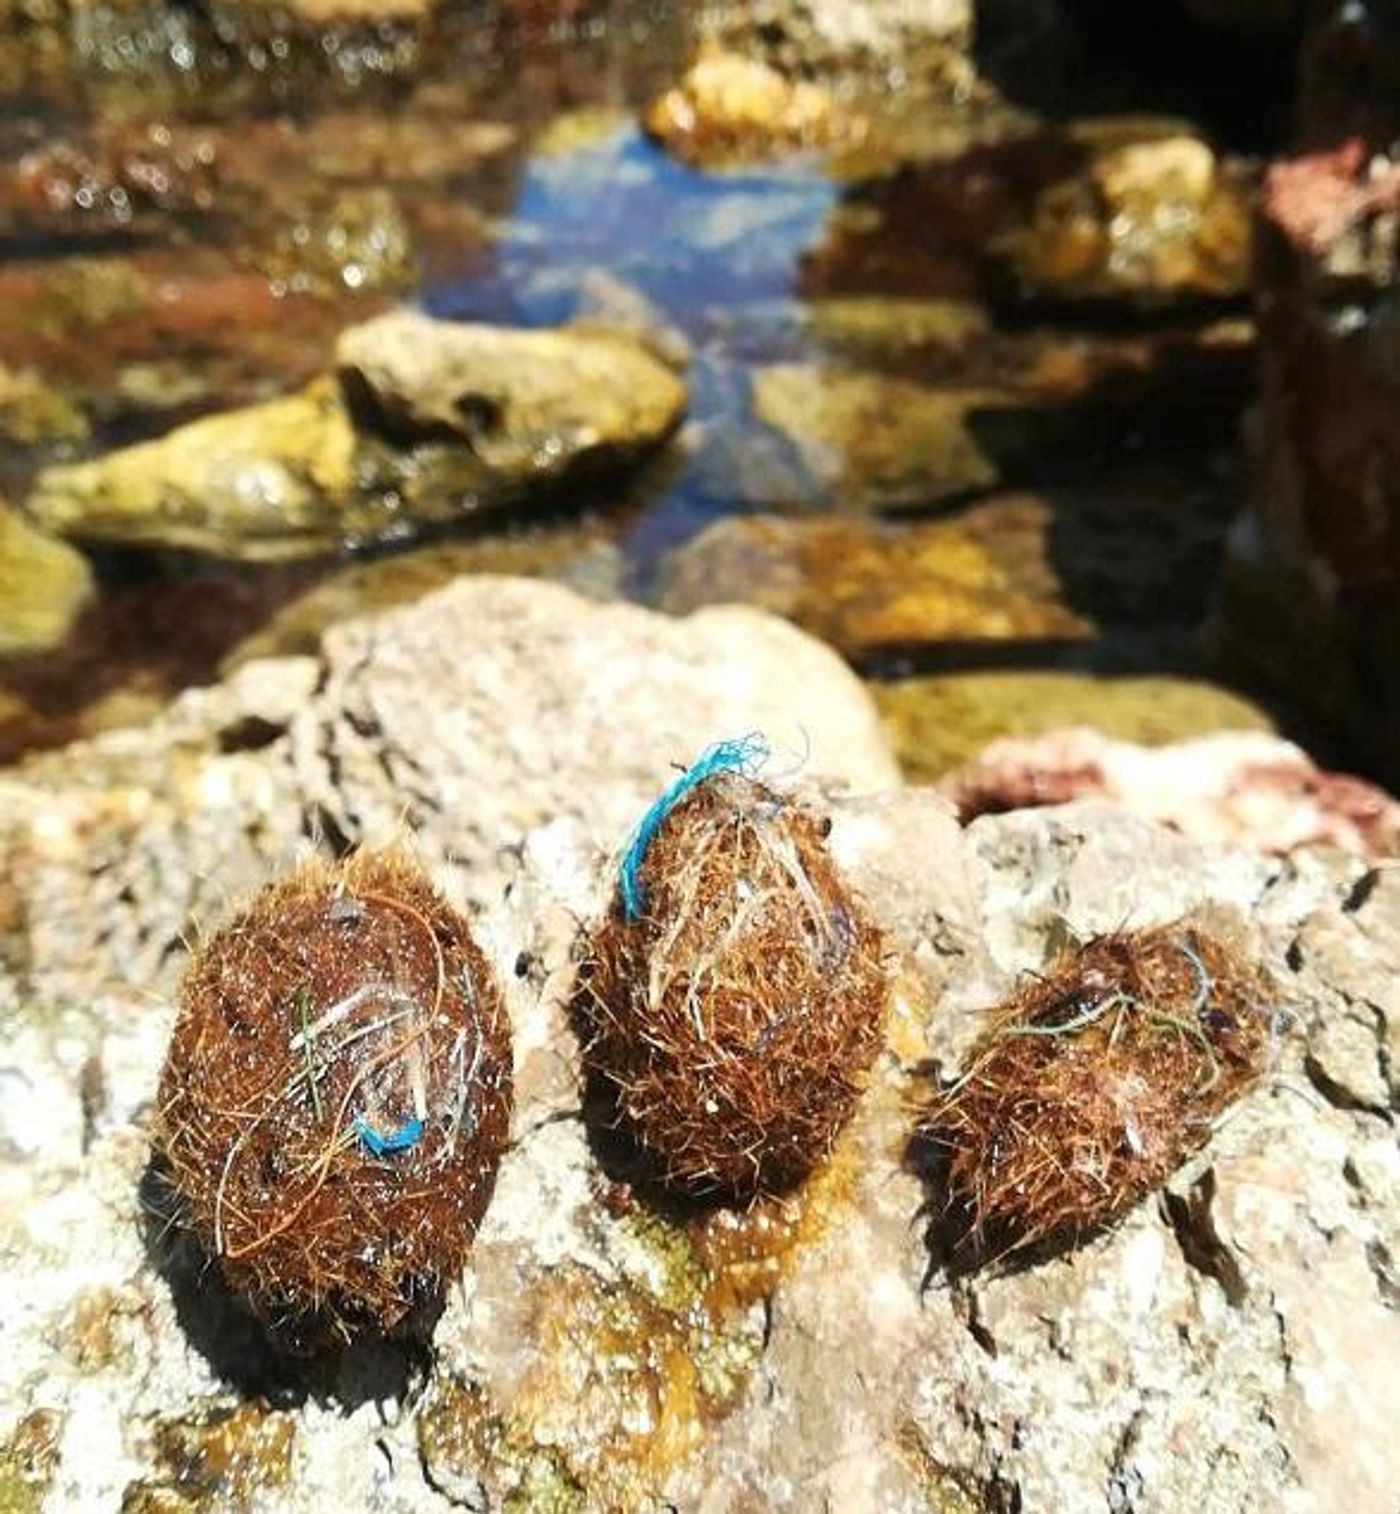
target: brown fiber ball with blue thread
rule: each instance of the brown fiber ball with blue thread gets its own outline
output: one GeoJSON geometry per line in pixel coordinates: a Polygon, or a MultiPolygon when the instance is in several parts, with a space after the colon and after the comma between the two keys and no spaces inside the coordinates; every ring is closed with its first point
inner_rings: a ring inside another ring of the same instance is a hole
{"type": "Polygon", "coordinates": [[[823,816],[739,772],[716,772],[685,795],[659,824],[636,873],[641,902],[630,912],[622,892],[589,941],[578,1003],[586,1064],[612,1097],[616,1121],[646,1153],[663,1183],[688,1192],[740,1199],[791,1188],[824,1159],[853,1110],[882,1040],[887,988],[881,935],[840,875],[825,846],[829,824],[823,816]]]}
{"type": "Polygon", "coordinates": [[[294,1343],[395,1328],[419,1305],[438,1296],[463,1266],[492,1191],[511,1116],[512,1068],[508,1022],[499,986],[462,917],[443,900],[416,865],[398,853],[361,852],[340,865],[310,864],[267,888],[195,953],[183,985],[180,1008],[159,1086],[157,1142],[184,1219],[227,1280],[275,1331],[294,1343]]]}

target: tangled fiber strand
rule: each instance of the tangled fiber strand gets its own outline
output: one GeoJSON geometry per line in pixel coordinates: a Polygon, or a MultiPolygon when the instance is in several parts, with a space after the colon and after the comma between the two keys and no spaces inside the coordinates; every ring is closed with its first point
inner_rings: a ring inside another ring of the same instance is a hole
{"type": "Polygon", "coordinates": [[[276,1331],[307,1340],[368,1327],[387,1332],[459,1272],[489,1199],[508,1129],[511,1100],[511,1056],[507,1018],[498,986],[466,926],[413,864],[399,854],[362,852],[336,867],[313,863],[269,887],[197,953],[188,971],[158,1093],[158,1144],[191,1226],[228,1281],[276,1331]]]}
{"type": "Polygon", "coordinates": [[[969,1221],[962,1245],[1007,1255],[1055,1238],[1073,1241],[1120,1218],[1206,1142],[1217,1118],[1269,1065],[1276,1024],[1275,1000],[1266,973],[1231,944],[1186,922],[1154,929],[1106,935],[1067,955],[996,1010],[969,1058],[968,1070],[927,1115],[923,1133],[945,1156],[948,1199],[969,1221]]]}
{"type": "Polygon", "coordinates": [[[617,1121],[656,1162],[663,1182],[692,1193],[746,1197],[791,1187],[824,1158],[851,1111],[881,1040],[887,986],[880,935],[849,892],[824,847],[830,822],[747,776],[761,749],[750,741],[713,749],[654,806],[628,849],[634,888],[623,879],[609,915],[593,934],[581,973],[579,1012],[586,1063],[613,1095],[617,1121]]]}
{"type": "Polygon", "coordinates": [[[635,921],[642,910],[642,890],[639,872],[649,846],[667,817],[686,795],[720,772],[738,772],[755,779],[768,757],[768,748],[759,735],[752,733],[744,737],[717,742],[710,747],[658,797],[641,818],[624,853],[620,869],[620,890],[625,918],[635,921]]]}

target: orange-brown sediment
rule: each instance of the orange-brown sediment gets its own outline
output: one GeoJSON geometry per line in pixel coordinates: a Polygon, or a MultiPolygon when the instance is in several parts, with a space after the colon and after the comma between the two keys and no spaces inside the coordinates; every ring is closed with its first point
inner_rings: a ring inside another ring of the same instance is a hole
{"type": "Polygon", "coordinates": [[[197,952],[188,972],[158,1095],[158,1141],[189,1222],[230,1283],[274,1326],[389,1329],[459,1272],[489,1198],[510,1122],[511,1058],[508,1024],[499,987],[462,918],[443,901],[417,867],[396,853],[360,853],[343,865],[309,864],[271,887],[197,952]]]}

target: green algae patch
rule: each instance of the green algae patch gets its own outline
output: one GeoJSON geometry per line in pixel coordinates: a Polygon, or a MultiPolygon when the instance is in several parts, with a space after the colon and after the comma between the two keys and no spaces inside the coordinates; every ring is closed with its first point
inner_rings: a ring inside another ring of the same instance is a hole
{"type": "Polygon", "coordinates": [[[1272,730],[1268,714],[1241,696],[1204,681],[1167,677],[1116,678],[1057,671],[986,671],[923,677],[868,684],[905,777],[918,782],[936,780],[972,759],[994,740],[1033,737],[1064,727],[1088,725],[1112,738],[1154,746],[1224,730],[1272,730]]]}
{"type": "Polygon", "coordinates": [[[559,1267],[538,1290],[532,1322],[533,1364],[508,1410],[498,1412],[480,1384],[440,1383],[419,1414],[419,1443],[428,1480],[442,1490],[476,1481],[487,1486],[505,1509],[524,1511],[639,1508],[661,1486],[667,1473],[697,1447],[709,1409],[687,1322],[629,1283],[604,1279],[584,1267],[559,1267]]]}
{"type": "Polygon", "coordinates": [[[60,1344],[63,1352],[81,1373],[94,1374],[110,1369],[130,1369],[136,1361],[137,1340],[151,1331],[149,1302],[134,1289],[100,1286],[84,1290],[76,1296],[66,1319],[60,1344]]]}
{"type": "Polygon", "coordinates": [[[917,1476],[926,1499],[927,1514],[986,1514],[989,1505],[974,1490],[970,1479],[945,1467],[932,1455],[917,1425],[906,1420],[896,1431],[895,1444],[901,1456],[917,1476]]]}
{"type": "Polygon", "coordinates": [[[538,1447],[524,1447],[508,1432],[505,1422],[492,1412],[485,1392],[475,1384],[447,1378],[439,1381],[417,1416],[419,1450],[428,1483],[453,1502],[480,1507],[487,1475],[504,1489],[499,1506],[511,1514],[582,1514],[588,1507],[583,1487],[568,1476],[556,1454],[538,1447]]]}
{"type": "MultiPolygon", "coordinates": [[[[626,1276],[609,1278],[572,1263],[538,1274],[528,1285],[532,1364],[507,1405],[498,1403],[486,1383],[440,1379],[418,1413],[418,1442],[428,1480],[443,1492],[483,1489],[504,1508],[521,1512],[649,1508],[670,1477],[698,1448],[708,1430],[738,1405],[762,1352],[762,1323],[751,1308],[776,1288],[785,1260],[811,1225],[807,1204],[796,1195],[784,1201],[761,1200],[748,1211],[712,1211],[680,1222],[636,1205],[612,1223],[637,1253],[626,1276]]],[[[824,1178],[807,1187],[830,1186],[824,1178]]]]}
{"type": "Polygon", "coordinates": [[[0,1446],[0,1514],[39,1514],[57,1467],[63,1418],[57,1411],[37,1408],[20,1419],[0,1446]]]}
{"type": "Polygon", "coordinates": [[[620,1277],[571,1262],[533,1273],[523,1281],[518,1328],[531,1343],[523,1376],[438,1377],[418,1411],[418,1442],[426,1476],[432,1485],[457,1502],[523,1511],[597,1509],[650,1511],[715,1426],[740,1407],[764,1348],[763,1305],[781,1284],[806,1246],[817,1243],[846,1214],[862,1169],[856,1141],[844,1139],[820,1170],[788,1196],[763,1196],[746,1208],[693,1208],[660,1212],[620,1188],[593,1213],[595,1245],[614,1256],[620,1277]]]}

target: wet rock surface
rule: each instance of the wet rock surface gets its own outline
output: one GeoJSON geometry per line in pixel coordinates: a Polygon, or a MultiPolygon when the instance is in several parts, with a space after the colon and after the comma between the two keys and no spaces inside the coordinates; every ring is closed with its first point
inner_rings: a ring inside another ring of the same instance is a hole
{"type": "Polygon", "coordinates": [[[301,393],[192,423],[160,439],[80,465],[47,469],[38,479],[29,508],[50,529],[82,539],[179,547],[251,561],[298,557],[399,537],[595,473],[624,468],[665,439],[684,408],[685,389],[669,370],[628,338],[578,332],[524,332],[438,322],[404,311],[343,333],[337,350],[341,379],[320,378],[301,393]]]}
{"type": "Polygon", "coordinates": [[[862,665],[882,666],[902,652],[917,666],[1024,654],[1044,661],[1076,649],[1097,648],[1144,624],[1159,647],[1189,646],[1206,601],[1199,571],[1226,529],[1220,500],[1208,489],[1189,503],[1178,498],[1169,517],[1157,513],[1161,496],[1150,475],[1130,474],[1102,485],[1032,493],[996,493],[934,519],[905,522],[849,516],[745,515],[711,526],[668,560],[661,573],[659,604],[680,612],[706,603],[745,602],[788,616],[862,665]],[[1138,532],[1143,519],[1159,519],[1158,536],[1148,544],[1138,532]]]}
{"type": "Polygon", "coordinates": [[[0,1239],[17,1301],[4,1361],[0,1477],[72,1506],[201,1507],[244,1496],[271,1508],[404,1507],[810,1509],[1214,1507],[1385,1510],[1398,1477],[1393,1448],[1397,1191],[1389,1065],[1400,918],[1394,870],[1312,846],[1285,859],[1167,831],[1126,810],[1090,804],[983,817],[963,831],[931,791],[898,789],[868,701],[830,652],[752,611],[709,611],[678,624],[629,607],[590,606],[557,587],[487,579],[331,632],[318,656],[246,664],[228,683],[183,698],[147,732],[119,734],[32,762],[0,787],[1,995],[13,1027],[0,1086],[0,1239]],[[190,926],[215,921],[299,846],[376,837],[407,825],[440,885],[468,906],[508,989],[516,1042],[517,1119],[495,1200],[414,1393],[397,1396],[409,1368],[381,1355],[298,1368],[275,1362],[217,1296],[139,1223],[152,1094],[190,926]],[[897,1001],[874,1081],[828,1168],[787,1202],[744,1211],[661,1212],[629,1188],[580,1104],[576,1053],[565,1015],[576,926],[608,897],[617,842],[669,770],[712,734],[755,725],[810,734],[808,780],[824,784],[836,856],[899,953],[897,1001]],[[937,1188],[908,1153],[910,1101],[926,1096],[928,1059],[953,1072],[987,1005],[1066,936],[1170,920],[1199,907],[1233,920],[1281,983],[1277,1064],[1154,1203],[1073,1253],[954,1277],[944,1271],[937,1188]]]}
{"type": "Polygon", "coordinates": [[[843,110],[828,90],[807,80],[789,79],[760,60],[712,50],[702,55],[677,85],[650,104],[644,119],[648,132],[684,160],[697,163],[721,164],[795,151],[827,149],[856,145],[868,131],[865,121],[856,112],[843,110]]]}
{"type": "Polygon", "coordinates": [[[1066,134],[1065,149],[1086,161],[1082,168],[1042,189],[1033,200],[1025,226],[1008,231],[996,246],[1007,271],[1024,295],[1066,301],[1116,298],[1161,305],[1174,301],[1243,295],[1249,283],[1251,239],[1251,183],[1244,165],[1222,163],[1207,142],[1187,132],[1173,133],[1165,122],[1155,129],[1111,124],[1066,134]]]}
{"type": "Polygon", "coordinates": [[[927,643],[1078,642],[1093,635],[1093,625],[1066,603],[1047,553],[1047,513],[1030,500],[983,505],[957,520],[898,528],[845,520],[807,520],[760,516],[743,517],[712,527],[672,561],[660,601],[665,608],[682,613],[708,603],[745,602],[786,616],[854,658],[927,643]]]}

